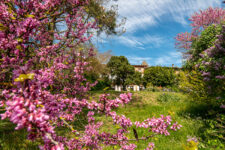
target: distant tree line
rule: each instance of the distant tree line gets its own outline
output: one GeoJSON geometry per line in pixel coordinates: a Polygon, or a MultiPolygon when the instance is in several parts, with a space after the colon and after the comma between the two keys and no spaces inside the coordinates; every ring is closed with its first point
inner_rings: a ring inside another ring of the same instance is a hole
{"type": "Polygon", "coordinates": [[[160,66],[153,66],[146,68],[145,67],[144,75],[143,77],[141,72],[135,71],[135,67],[130,64],[128,60],[125,56],[109,56],[109,58],[107,64],[101,64],[101,63],[97,58],[91,62],[92,66],[94,66],[94,71],[90,72],[87,74],[87,78],[91,81],[93,81],[98,80],[98,84],[92,89],[95,90],[99,90],[116,85],[122,85],[124,90],[125,90],[127,85],[142,85],[147,88],[147,85],[160,86],[164,87],[177,85],[179,77],[174,73],[177,71],[181,70],[181,68],[164,67],[160,66]]]}

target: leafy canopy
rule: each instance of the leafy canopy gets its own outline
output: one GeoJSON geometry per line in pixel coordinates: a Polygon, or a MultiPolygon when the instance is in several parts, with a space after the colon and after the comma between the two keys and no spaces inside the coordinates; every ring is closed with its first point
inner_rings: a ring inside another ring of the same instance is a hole
{"type": "Polygon", "coordinates": [[[124,56],[112,56],[108,63],[107,62],[107,67],[109,68],[111,76],[113,77],[113,80],[115,84],[122,84],[124,86],[125,84],[125,80],[126,82],[127,77],[135,72],[134,67],[129,63],[127,58],[124,56]]]}
{"type": "Polygon", "coordinates": [[[175,82],[175,77],[176,77],[173,69],[168,68],[159,66],[154,66],[156,67],[150,67],[145,70],[144,75],[145,84],[147,85],[147,83],[151,83],[155,86],[170,86],[174,84],[175,82]]]}

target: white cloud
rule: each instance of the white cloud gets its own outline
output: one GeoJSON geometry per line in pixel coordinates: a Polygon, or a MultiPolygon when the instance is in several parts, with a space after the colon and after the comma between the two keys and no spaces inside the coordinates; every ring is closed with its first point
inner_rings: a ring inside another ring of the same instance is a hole
{"type": "Polygon", "coordinates": [[[127,32],[132,32],[158,24],[164,15],[171,16],[167,18],[170,19],[182,24],[187,24],[186,18],[191,16],[190,15],[192,14],[200,9],[205,9],[211,6],[213,7],[222,5],[221,4],[221,0],[120,0],[111,3],[119,5],[118,6],[118,11],[120,16],[128,18],[125,27],[127,32]]]}
{"type": "Polygon", "coordinates": [[[181,54],[180,52],[171,52],[166,55],[164,55],[160,57],[155,59],[154,62],[155,65],[169,65],[176,64],[180,64],[182,63],[182,59],[181,54]]]}
{"type": "Polygon", "coordinates": [[[165,39],[159,36],[153,35],[152,36],[148,34],[147,34],[143,36],[144,37],[139,40],[142,40],[143,44],[150,44],[155,46],[156,47],[160,46],[164,41],[165,43],[165,39]]]}
{"type": "Polygon", "coordinates": [[[153,17],[151,16],[149,16],[145,14],[142,17],[138,16],[133,16],[128,18],[125,25],[126,25],[125,28],[127,32],[129,32],[139,28],[145,29],[147,26],[156,25],[157,23],[153,17]]]}
{"type": "Polygon", "coordinates": [[[135,47],[142,46],[144,45],[140,42],[139,42],[137,38],[132,36],[129,37],[125,36],[121,36],[118,38],[118,42],[120,42],[120,43],[130,47],[135,47]]]}
{"type": "Polygon", "coordinates": [[[150,66],[150,61],[153,59],[150,57],[146,57],[132,56],[127,56],[127,57],[129,61],[132,65],[139,65],[144,61],[146,61],[150,66]]]}
{"type": "Polygon", "coordinates": [[[132,35],[121,36],[117,38],[118,42],[128,47],[143,49],[146,49],[144,48],[146,44],[150,45],[154,47],[159,47],[161,43],[162,44],[165,40],[161,37],[156,35],[152,35],[152,36],[148,34],[145,35],[141,37],[132,36],[132,35]]]}
{"type": "Polygon", "coordinates": [[[172,66],[172,64],[179,65],[183,64],[182,63],[182,59],[181,54],[180,52],[170,52],[160,57],[149,57],[133,56],[135,55],[130,56],[126,56],[131,64],[139,65],[140,64],[144,61],[146,61],[150,66],[153,65],[153,66],[158,65],[165,66],[163,65],[168,66],[172,66]]]}

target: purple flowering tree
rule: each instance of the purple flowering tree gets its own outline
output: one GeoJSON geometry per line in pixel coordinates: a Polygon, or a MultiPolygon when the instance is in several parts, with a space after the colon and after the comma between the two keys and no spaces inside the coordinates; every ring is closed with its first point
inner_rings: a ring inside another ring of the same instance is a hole
{"type": "MultiPolygon", "coordinates": [[[[224,104],[225,90],[225,27],[223,24],[222,27],[221,32],[216,35],[216,39],[211,46],[203,51],[199,54],[200,58],[198,61],[195,66],[201,72],[203,79],[205,82],[210,95],[214,97],[216,96],[216,98],[220,104],[224,104]]],[[[218,26],[214,26],[214,28],[221,28],[221,25],[216,25],[218,26]]]]}

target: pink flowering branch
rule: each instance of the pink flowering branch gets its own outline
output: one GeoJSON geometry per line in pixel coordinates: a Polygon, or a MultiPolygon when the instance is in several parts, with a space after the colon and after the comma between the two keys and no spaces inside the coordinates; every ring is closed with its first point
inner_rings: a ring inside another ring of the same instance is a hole
{"type": "MultiPolygon", "coordinates": [[[[88,90],[97,83],[89,83],[84,76],[84,72],[90,70],[88,59],[94,55],[93,47],[85,51],[80,48],[92,37],[86,32],[97,29],[96,22],[87,19],[87,13],[84,7],[88,5],[89,0],[34,0],[30,1],[12,0],[1,0],[0,5],[0,82],[5,84],[0,84],[2,91],[0,105],[5,111],[0,115],[2,120],[7,118],[16,125],[15,130],[26,129],[28,133],[28,139],[33,140],[41,140],[40,149],[47,150],[80,149],[101,149],[103,144],[109,146],[119,145],[123,149],[131,150],[136,148],[136,145],[128,143],[133,139],[128,139],[126,135],[135,123],[125,116],[116,114],[113,110],[130,102],[132,94],[122,94],[117,98],[113,100],[108,99],[108,94],[101,95],[99,101],[88,101],[88,90]],[[116,134],[112,134],[105,132],[101,133],[99,130],[104,123],[95,121],[95,114],[102,114],[112,118],[114,123],[120,126],[116,134]],[[79,115],[83,115],[84,109],[89,110],[86,116],[88,123],[84,125],[84,131],[79,131],[75,128],[74,123],[79,122],[77,119],[79,115]],[[59,136],[56,130],[62,126],[71,130],[72,137],[65,135],[59,136]]],[[[148,119],[136,127],[147,127],[150,132],[168,135],[168,129],[176,130],[180,128],[180,125],[171,123],[170,117],[162,117],[148,119]]],[[[147,140],[149,136],[147,136],[143,139],[147,140]]],[[[150,144],[149,149],[154,148],[150,144]]]]}
{"type": "Polygon", "coordinates": [[[180,33],[175,37],[176,41],[175,45],[178,49],[185,50],[189,50],[191,47],[192,41],[196,39],[200,32],[207,27],[212,24],[220,24],[225,18],[225,10],[221,8],[215,8],[209,7],[208,9],[204,10],[202,10],[199,12],[194,13],[190,18],[192,29],[191,33],[186,32],[184,33],[180,33]]]}

